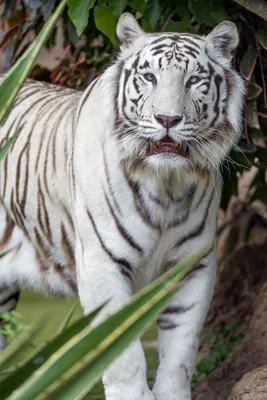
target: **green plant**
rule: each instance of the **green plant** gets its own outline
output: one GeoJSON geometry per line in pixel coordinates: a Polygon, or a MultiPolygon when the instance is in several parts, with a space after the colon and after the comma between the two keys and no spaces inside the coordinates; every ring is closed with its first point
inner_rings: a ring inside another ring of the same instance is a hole
{"type": "Polygon", "coordinates": [[[192,387],[194,387],[200,383],[208,377],[214,370],[220,366],[238,344],[240,344],[243,336],[241,333],[242,329],[242,324],[236,322],[231,324],[213,329],[209,329],[207,333],[205,338],[203,339],[203,343],[211,343],[210,350],[208,354],[198,363],[195,374],[192,381],[192,387]]]}
{"type": "Polygon", "coordinates": [[[56,23],[61,15],[66,4],[66,0],[63,0],[60,4],[57,9],[47,22],[40,33],[34,41],[23,54],[13,67],[9,71],[2,80],[0,84],[0,125],[7,114],[14,101],[15,98],[25,80],[30,73],[41,49],[50,35],[52,30],[54,29],[56,23]]]}
{"type": "MultiPolygon", "coordinates": [[[[203,34],[208,33],[212,27],[226,19],[233,21],[237,25],[240,35],[240,45],[235,58],[235,63],[247,82],[247,93],[244,120],[243,133],[240,142],[235,146],[223,169],[225,183],[222,200],[222,207],[226,208],[231,195],[237,193],[238,174],[254,165],[259,169],[252,186],[251,195],[246,201],[250,202],[258,198],[267,204],[267,189],[265,178],[267,151],[266,147],[267,135],[267,96],[266,91],[267,59],[267,34],[266,9],[264,1],[260,0],[256,3],[232,0],[183,0],[178,2],[173,0],[67,0],[68,7],[63,14],[64,43],[68,50],[63,55],[62,59],[53,74],[36,67],[33,72],[34,78],[43,77],[57,83],[84,88],[114,56],[115,31],[116,21],[122,12],[128,11],[134,14],[146,31],[160,31],[189,32],[203,34]],[[83,41],[79,40],[79,35],[83,33],[83,41]]],[[[0,44],[0,49],[8,46],[7,59],[7,66],[20,56],[23,49],[22,44],[30,30],[37,34],[55,7],[55,0],[48,0],[44,2],[37,0],[25,0],[20,2],[5,0],[5,4],[3,16],[7,28],[0,44]]],[[[48,40],[47,45],[52,48],[55,43],[55,33],[48,40]]]]}
{"type": "Polygon", "coordinates": [[[14,368],[13,360],[21,349],[30,339],[33,334],[38,329],[35,325],[18,337],[0,360],[0,368],[2,367],[3,378],[1,382],[1,388],[0,399],[28,400],[33,399],[59,399],[82,399],[98,381],[104,371],[134,339],[144,332],[150,324],[154,320],[175,294],[179,288],[178,284],[204,256],[212,244],[181,263],[135,295],[129,303],[116,313],[94,328],[88,326],[99,310],[80,320],[69,328],[65,329],[50,342],[43,346],[27,359],[14,368]]]}
{"type": "Polygon", "coordinates": [[[7,337],[7,339],[11,340],[13,339],[20,333],[25,329],[25,325],[21,322],[21,315],[15,311],[13,310],[14,311],[7,312],[0,314],[0,318],[3,322],[2,327],[0,330],[0,334],[1,334],[7,337]]]}
{"type": "MultiPolygon", "coordinates": [[[[158,30],[182,31],[205,34],[215,25],[223,19],[231,19],[238,25],[241,36],[241,44],[236,61],[248,83],[246,118],[241,146],[248,156],[245,158],[240,151],[232,154],[237,170],[241,172],[254,162],[260,170],[254,182],[256,189],[252,198],[260,198],[267,203],[264,177],[266,166],[265,130],[266,108],[265,78],[266,72],[266,24],[257,16],[240,7],[233,1],[220,2],[213,0],[194,0],[178,2],[173,0],[156,0],[94,1],[86,0],[74,1],[68,0],[69,14],[76,26],[79,35],[83,30],[87,37],[86,44],[75,48],[78,38],[73,25],[65,12],[63,18],[65,37],[71,44],[72,63],[80,66],[78,59],[83,50],[86,54],[85,65],[102,67],[102,63],[110,59],[109,54],[99,62],[99,50],[109,53],[112,46],[109,40],[114,43],[116,20],[123,11],[129,11],[135,14],[144,28],[149,31],[158,30]],[[91,50],[92,40],[97,36],[102,45],[91,50]]],[[[68,329],[63,325],[61,333],[17,365],[13,363],[20,350],[38,330],[38,324],[24,330],[17,340],[13,341],[0,361],[2,370],[0,399],[39,399],[43,398],[54,399],[81,399],[99,379],[104,370],[136,337],[142,333],[176,292],[178,283],[183,277],[203,256],[203,250],[156,281],[133,298],[131,302],[117,313],[95,328],[87,327],[95,313],[79,321],[68,329]]],[[[54,9],[56,1],[21,1],[18,9],[16,1],[5,1],[4,18],[10,25],[1,42],[0,47],[10,45],[8,64],[18,61],[0,84],[0,118],[3,120],[24,80],[31,70],[38,53],[47,39],[49,47],[53,46],[53,35],[48,38],[67,1],[61,2],[52,17],[44,24],[54,9]],[[20,46],[28,30],[34,30],[39,36],[24,54],[20,46]],[[34,19],[28,19],[28,11],[35,9],[34,19]]],[[[203,362],[199,367],[202,377],[210,372],[212,367],[216,366],[229,351],[235,341],[224,336],[213,345],[209,361],[203,362]],[[216,357],[218,350],[225,347],[225,351],[220,351],[216,357]]],[[[225,175],[231,178],[226,187],[230,190],[224,192],[223,205],[226,206],[230,193],[235,192],[237,183],[236,172],[231,166],[230,173],[225,175]]],[[[3,157],[12,142],[7,142],[1,150],[0,157],[3,157]]]]}

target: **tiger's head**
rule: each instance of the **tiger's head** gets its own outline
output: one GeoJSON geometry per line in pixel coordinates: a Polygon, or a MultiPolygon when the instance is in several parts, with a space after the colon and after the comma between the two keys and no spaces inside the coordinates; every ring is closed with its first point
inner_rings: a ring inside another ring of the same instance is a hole
{"type": "Polygon", "coordinates": [[[234,141],[240,135],[244,89],[244,82],[240,75],[233,69],[232,58],[239,41],[238,33],[235,25],[230,22],[224,22],[215,27],[209,35],[205,37],[186,33],[166,33],[146,34],[131,14],[126,13],[120,18],[117,28],[117,35],[121,43],[121,49],[117,61],[116,120],[116,132],[120,142],[123,161],[131,169],[148,167],[153,169],[194,168],[209,169],[218,167],[230,149],[234,141]]]}

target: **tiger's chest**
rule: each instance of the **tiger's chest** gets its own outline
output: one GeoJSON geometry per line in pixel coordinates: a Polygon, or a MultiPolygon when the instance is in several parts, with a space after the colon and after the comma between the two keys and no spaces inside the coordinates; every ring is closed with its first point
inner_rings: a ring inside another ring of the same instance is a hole
{"type": "MultiPolygon", "coordinates": [[[[212,204],[214,200],[213,184],[207,179],[194,178],[185,183],[183,190],[160,190],[152,184],[143,185],[139,182],[130,182],[129,187],[125,189],[117,190],[117,197],[108,187],[102,206],[103,211],[93,220],[105,252],[110,251],[114,260],[123,260],[122,268],[125,274],[131,281],[136,290],[146,285],[183,259],[187,255],[194,251],[198,245],[205,244],[205,240],[211,240],[214,233],[216,217],[216,211],[212,204]],[[199,237],[206,230],[205,239],[199,237]]],[[[91,218],[95,218],[95,203],[88,201],[88,207],[91,211],[91,218]]],[[[93,229],[90,234],[92,238],[97,233],[93,229]]]]}

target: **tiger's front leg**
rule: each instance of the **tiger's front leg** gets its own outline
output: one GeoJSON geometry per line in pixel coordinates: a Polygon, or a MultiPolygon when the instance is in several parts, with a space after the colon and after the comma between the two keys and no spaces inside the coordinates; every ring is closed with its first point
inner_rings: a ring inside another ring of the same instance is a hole
{"type": "MultiPolygon", "coordinates": [[[[85,313],[88,314],[106,301],[109,301],[97,318],[97,322],[101,321],[107,314],[115,311],[132,296],[131,289],[128,280],[120,271],[120,267],[116,262],[112,262],[98,245],[94,244],[93,249],[89,250],[77,251],[80,261],[78,264],[78,287],[80,300],[85,313]]],[[[141,342],[137,339],[104,374],[103,378],[103,382],[105,390],[106,400],[156,400],[148,387],[146,377],[146,363],[142,347],[141,342]]]]}
{"type": "Polygon", "coordinates": [[[155,384],[153,390],[156,400],[191,400],[191,392],[190,383],[195,370],[195,365],[200,335],[212,295],[215,280],[216,268],[215,251],[210,256],[199,265],[197,270],[189,275],[185,284],[171,304],[165,310],[158,319],[160,364],[157,373],[155,384]]]}

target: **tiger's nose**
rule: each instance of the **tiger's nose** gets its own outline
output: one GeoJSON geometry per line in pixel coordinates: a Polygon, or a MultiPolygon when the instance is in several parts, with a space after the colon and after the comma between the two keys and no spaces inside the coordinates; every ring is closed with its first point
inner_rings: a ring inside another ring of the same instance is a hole
{"type": "Polygon", "coordinates": [[[167,129],[176,125],[182,120],[182,116],[178,115],[172,116],[163,115],[160,114],[156,115],[155,116],[156,120],[167,129]]]}

